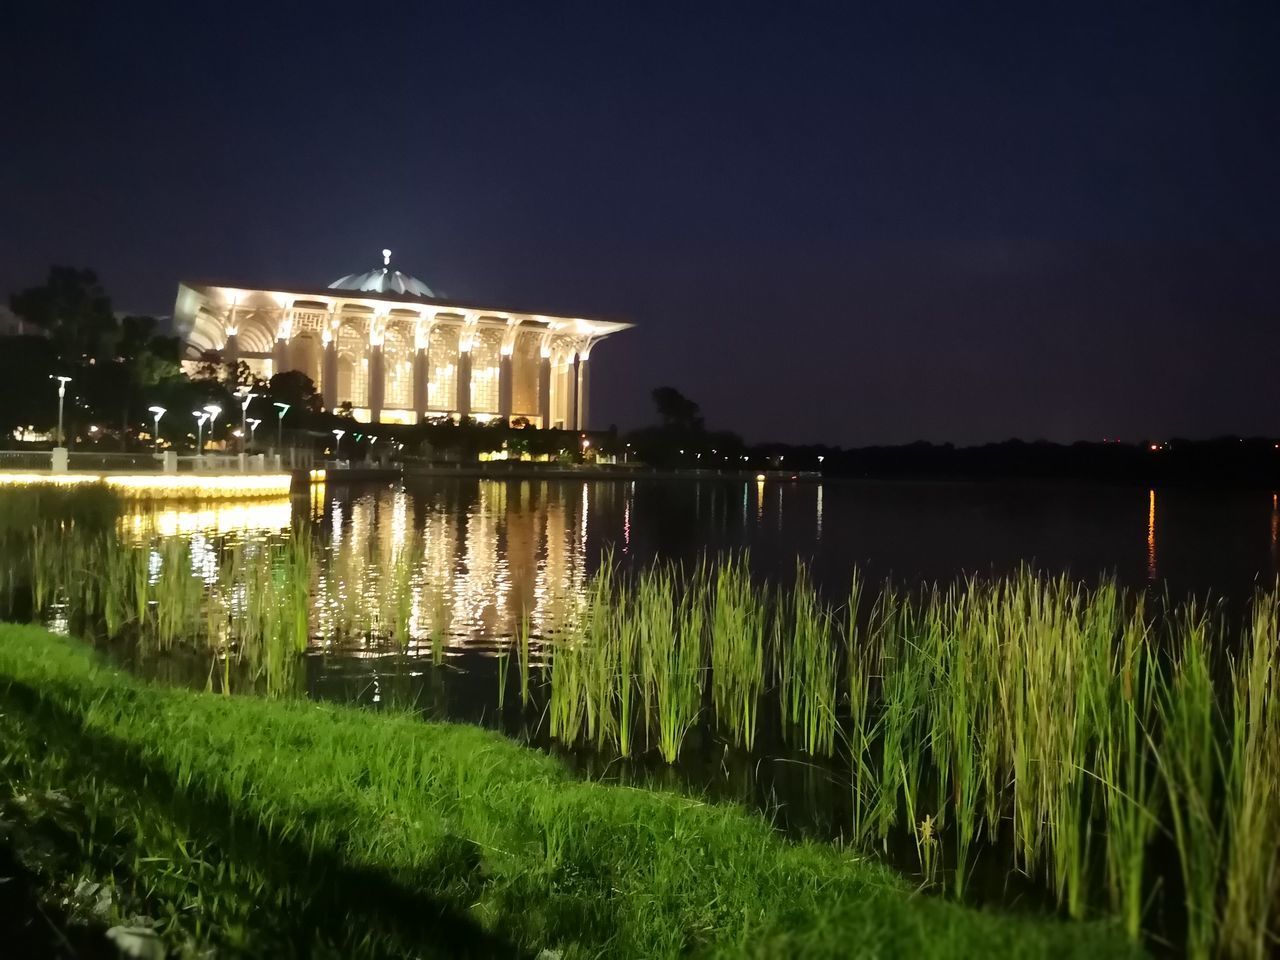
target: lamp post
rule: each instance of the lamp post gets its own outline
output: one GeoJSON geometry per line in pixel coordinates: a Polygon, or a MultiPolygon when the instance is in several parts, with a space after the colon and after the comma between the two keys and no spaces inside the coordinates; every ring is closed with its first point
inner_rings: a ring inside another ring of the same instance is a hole
{"type": "Polygon", "coordinates": [[[249,428],[249,444],[252,448],[257,427],[263,422],[259,419],[248,419],[247,424],[249,428]]]}
{"type": "Polygon", "coordinates": [[[65,446],[65,436],[63,426],[63,418],[64,400],[66,389],[66,383],[73,379],[68,376],[58,375],[50,375],[50,379],[57,380],[59,384],[58,389],[58,442],[59,446],[65,446]]]}
{"type": "Polygon", "coordinates": [[[277,453],[282,447],[282,429],[283,419],[291,407],[291,405],[281,402],[277,402],[273,404],[278,412],[278,434],[277,453]]]}
{"type": "Polygon", "coordinates": [[[165,414],[166,409],[157,405],[153,405],[147,409],[153,414],[154,421],[153,436],[155,452],[159,452],[159,438],[158,427],[161,417],[165,414]]]}
{"type": "Polygon", "coordinates": [[[251,401],[258,395],[252,392],[246,392],[241,396],[242,404],[242,429],[241,433],[242,441],[242,449],[244,445],[244,438],[248,435],[247,424],[247,411],[251,401]]]}
{"type": "Polygon", "coordinates": [[[208,404],[201,409],[209,415],[210,429],[210,441],[214,441],[214,433],[216,425],[216,420],[222,411],[222,408],[216,404],[208,404]]]}
{"type": "Polygon", "coordinates": [[[340,446],[341,440],[346,431],[342,429],[336,428],[331,431],[336,438],[334,454],[335,460],[339,459],[340,446]]]}
{"type": "Polygon", "coordinates": [[[203,426],[205,421],[209,418],[209,414],[204,411],[193,411],[193,416],[196,418],[198,430],[197,448],[196,452],[197,458],[202,457],[203,453],[203,426]]]}

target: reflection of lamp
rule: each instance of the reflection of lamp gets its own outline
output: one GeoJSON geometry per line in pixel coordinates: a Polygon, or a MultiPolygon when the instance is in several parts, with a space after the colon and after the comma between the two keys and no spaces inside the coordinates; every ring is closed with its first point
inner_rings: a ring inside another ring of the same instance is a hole
{"type": "Polygon", "coordinates": [[[156,451],[159,452],[159,438],[158,427],[160,419],[165,414],[166,409],[157,405],[153,405],[147,409],[154,415],[154,443],[156,451]]]}
{"type": "Polygon", "coordinates": [[[335,448],[334,453],[335,459],[338,459],[338,455],[340,450],[340,443],[342,438],[346,431],[342,429],[336,428],[331,431],[336,438],[335,443],[335,448]]]}
{"type": "Polygon", "coordinates": [[[249,428],[250,445],[252,445],[256,432],[256,428],[260,425],[261,421],[260,419],[248,419],[247,424],[249,428]]]}

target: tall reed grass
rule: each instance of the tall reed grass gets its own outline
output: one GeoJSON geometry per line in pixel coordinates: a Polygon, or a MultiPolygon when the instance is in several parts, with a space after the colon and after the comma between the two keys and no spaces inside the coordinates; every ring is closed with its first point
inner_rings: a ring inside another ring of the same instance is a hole
{"type": "MultiPolygon", "coordinates": [[[[1044,884],[1071,918],[1111,913],[1133,941],[1143,938],[1156,914],[1181,916],[1177,938],[1190,956],[1268,957],[1277,948],[1280,878],[1280,590],[1260,591],[1240,636],[1216,607],[1150,601],[1105,579],[1091,587],[1031,570],[910,591],[888,584],[873,592],[857,577],[839,603],[822,596],[803,565],[781,590],[754,581],[745,553],[683,569],[660,563],[624,572],[608,557],[584,594],[554,599],[560,628],[540,635],[527,612],[498,663],[501,704],[508,707],[508,671],[514,658],[523,711],[565,746],[630,757],[647,750],[675,764],[694,740],[719,734],[726,748],[755,753],[778,737],[807,763],[836,763],[849,774],[849,842],[862,851],[913,844],[924,880],[967,898],[978,861],[995,857],[1044,884]],[[1177,882],[1161,885],[1155,856],[1176,866],[1177,882]]],[[[300,656],[312,643],[371,639],[442,660],[452,635],[453,595],[447,578],[430,569],[420,542],[371,557],[346,544],[327,550],[302,527],[285,539],[218,543],[152,537],[130,542],[96,526],[58,523],[22,532],[22,561],[9,563],[6,590],[27,589],[36,612],[63,609],[73,630],[91,622],[148,650],[186,648],[210,655],[210,682],[228,693],[237,682],[281,697],[297,691],[300,656]]]]}

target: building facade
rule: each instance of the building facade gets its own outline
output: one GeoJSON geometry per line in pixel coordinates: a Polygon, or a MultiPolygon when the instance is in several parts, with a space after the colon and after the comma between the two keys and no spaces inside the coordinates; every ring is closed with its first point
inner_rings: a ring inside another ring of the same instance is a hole
{"type": "Polygon", "coordinates": [[[591,353],[601,339],[632,326],[622,322],[541,314],[462,303],[437,297],[427,284],[390,267],[390,251],[383,250],[383,267],[344,277],[320,290],[262,290],[207,283],[180,282],[174,314],[175,329],[185,342],[186,360],[195,364],[215,353],[225,363],[245,362],[256,376],[266,379],[280,371],[297,370],[314,380],[328,410],[350,403],[357,421],[414,424],[426,417],[522,418],[539,427],[585,429],[589,426],[591,353]]]}

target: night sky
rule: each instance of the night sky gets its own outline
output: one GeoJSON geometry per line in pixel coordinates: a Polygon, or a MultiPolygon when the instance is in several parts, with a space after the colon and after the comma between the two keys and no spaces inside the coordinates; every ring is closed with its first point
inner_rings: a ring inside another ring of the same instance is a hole
{"type": "Polygon", "coordinates": [[[593,351],[593,426],[637,426],[650,419],[649,389],[671,383],[701,402],[709,424],[761,439],[859,444],[916,440],[1085,439],[1280,433],[1280,3],[1270,2],[1004,4],[598,3],[453,4],[21,4],[6,5],[0,66],[0,294],[40,282],[51,262],[96,268],[120,310],[169,314],[179,279],[216,279],[271,287],[312,286],[373,267],[390,246],[396,265],[454,298],[537,310],[614,317],[639,324],[593,351]]]}

